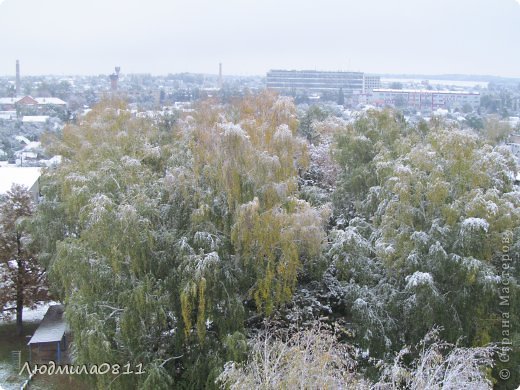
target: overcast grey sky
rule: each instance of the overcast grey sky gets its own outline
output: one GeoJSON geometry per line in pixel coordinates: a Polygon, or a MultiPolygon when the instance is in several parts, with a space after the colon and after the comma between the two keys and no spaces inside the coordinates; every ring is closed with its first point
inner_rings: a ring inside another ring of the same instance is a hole
{"type": "Polygon", "coordinates": [[[162,74],[182,72],[218,73],[218,62],[223,62],[224,74],[263,74],[271,68],[335,70],[356,70],[375,73],[435,73],[486,74],[520,77],[520,0],[220,0],[189,0],[0,0],[0,75],[14,74],[15,59],[20,59],[23,74],[106,74],[112,72],[115,65],[120,65],[124,73],[143,73],[162,74]]]}

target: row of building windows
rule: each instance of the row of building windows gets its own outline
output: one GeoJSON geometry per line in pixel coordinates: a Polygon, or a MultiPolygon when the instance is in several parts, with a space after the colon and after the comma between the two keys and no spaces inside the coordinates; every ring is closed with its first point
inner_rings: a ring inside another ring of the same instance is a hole
{"type": "Polygon", "coordinates": [[[380,87],[380,78],[376,76],[370,76],[366,78],[362,72],[332,72],[310,71],[298,71],[272,70],[267,73],[267,88],[282,90],[303,89],[310,91],[322,91],[342,88],[346,92],[361,91],[380,87]]]}

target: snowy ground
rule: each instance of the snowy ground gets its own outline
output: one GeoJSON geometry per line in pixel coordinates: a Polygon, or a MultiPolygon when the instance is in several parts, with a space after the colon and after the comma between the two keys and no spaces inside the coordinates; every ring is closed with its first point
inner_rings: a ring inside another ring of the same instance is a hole
{"type": "MultiPolygon", "coordinates": [[[[59,304],[59,302],[50,301],[43,303],[39,304],[36,309],[32,309],[26,308],[23,309],[23,315],[22,317],[24,322],[38,322],[42,320],[47,310],[50,305],[59,304]]],[[[0,324],[5,323],[13,323],[16,319],[14,315],[8,320],[0,318],[0,324]]]]}
{"type": "MultiPolygon", "coordinates": [[[[10,360],[0,360],[0,390],[18,390],[23,379],[21,377],[19,381],[13,381],[8,379],[17,375],[17,371],[14,370],[10,360]]],[[[52,301],[39,304],[35,309],[24,308],[23,313],[23,320],[24,324],[31,323],[39,323],[43,318],[49,306],[58,303],[52,301]]],[[[15,315],[8,320],[4,319],[0,319],[0,326],[15,323],[15,315]]]]}

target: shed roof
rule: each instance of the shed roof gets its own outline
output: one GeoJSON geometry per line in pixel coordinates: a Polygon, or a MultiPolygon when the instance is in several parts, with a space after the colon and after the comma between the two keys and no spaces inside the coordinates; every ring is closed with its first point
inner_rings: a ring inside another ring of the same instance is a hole
{"type": "Polygon", "coordinates": [[[4,194],[11,190],[12,184],[17,184],[22,185],[30,189],[38,180],[41,174],[41,168],[37,167],[0,167],[0,194],[4,194]]]}
{"type": "Polygon", "coordinates": [[[42,343],[58,342],[61,341],[67,329],[67,325],[63,316],[64,309],[63,305],[51,305],[48,309],[42,321],[36,330],[34,334],[28,343],[28,345],[42,343]]]}

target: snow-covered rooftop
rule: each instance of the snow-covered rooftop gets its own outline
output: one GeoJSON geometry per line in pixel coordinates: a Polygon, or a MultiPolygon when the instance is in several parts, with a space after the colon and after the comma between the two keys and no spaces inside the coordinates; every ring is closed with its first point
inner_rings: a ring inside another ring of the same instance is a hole
{"type": "Polygon", "coordinates": [[[62,159],[62,156],[58,155],[56,156],[54,156],[47,160],[40,160],[41,163],[48,167],[55,166],[61,163],[62,159]]]}
{"type": "Polygon", "coordinates": [[[23,116],[22,121],[24,123],[42,123],[46,122],[49,118],[49,116],[23,116]]]}
{"type": "Polygon", "coordinates": [[[17,184],[22,185],[30,189],[36,182],[39,178],[41,174],[41,168],[37,167],[14,167],[11,166],[7,167],[0,167],[0,194],[4,194],[8,192],[11,188],[13,184],[17,184]]]}
{"type": "Polygon", "coordinates": [[[1,112],[0,113],[0,119],[7,120],[11,120],[15,118],[16,118],[16,112],[8,111],[3,111],[1,112]]]}
{"type": "Polygon", "coordinates": [[[26,144],[26,145],[30,143],[31,141],[27,138],[21,135],[18,135],[14,137],[18,142],[22,142],[26,144]]]}
{"type": "Polygon", "coordinates": [[[45,98],[34,98],[38,103],[39,104],[46,104],[61,105],[65,105],[68,104],[64,101],[58,98],[54,97],[47,97],[45,98]]]}
{"type": "Polygon", "coordinates": [[[397,89],[381,88],[373,89],[373,92],[392,93],[410,93],[433,94],[446,94],[451,95],[449,94],[462,95],[472,95],[477,96],[481,94],[479,92],[467,91],[463,91],[441,90],[437,90],[415,89],[397,89]]]}
{"type": "Polygon", "coordinates": [[[14,104],[22,98],[16,97],[0,97],[0,104],[14,104]]]}
{"type": "Polygon", "coordinates": [[[24,152],[25,151],[29,151],[39,149],[41,146],[41,142],[33,141],[31,141],[23,147],[24,152]]]}
{"type": "MultiPolygon", "coordinates": [[[[54,97],[34,98],[30,98],[33,99],[39,104],[43,105],[47,104],[60,105],[66,105],[67,103],[61,99],[54,97]]],[[[25,97],[0,97],[0,104],[4,105],[5,104],[15,104],[24,98],[25,97]]]]}
{"type": "Polygon", "coordinates": [[[40,343],[48,343],[61,341],[67,329],[67,325],[63,316],[64,310],[63,305],[51,305],[49,308],[42,321],[28,343],[28,345],[40,343]]]}

